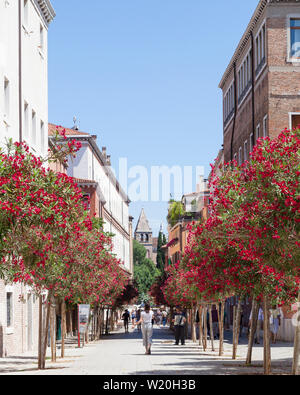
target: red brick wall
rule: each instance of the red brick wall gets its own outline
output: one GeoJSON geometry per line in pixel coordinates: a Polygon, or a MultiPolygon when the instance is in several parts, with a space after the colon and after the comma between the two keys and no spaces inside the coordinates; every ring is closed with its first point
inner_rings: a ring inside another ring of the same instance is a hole
{"type": "MultiPolygon", "coordinates": [[[[266,27],[267,25],[266,38],[267,64],[265,69],[255,81],[255,98],[254,133],[258,124],[260,124],[260,137],[262,137],[263,131],[263,120],[267,114],[267,130],[270,137],[275,138],[284,128],[290,128],[290,117],[289,113],[300,113],[300,64],[296,65],[287,61],[288,38],[287,19],[286,15],[295,10],[295,5],[291,8],[287,5],[284,7],[273,5],[270,12],[271,17],[266,19],[266,27]],[[279,15],[274,18],[277,12],[279,15]]],[[[249,151],[250,145],[250,135],[253,131],[252,118],[252,92],[250,92],[242,105],[238,108],[236,118],[233,146],[233,154],[238,154],[240,146],[242,149],[242,160],[244,160],[244,143],[247,139],[249,151]]],[[[233,120],[224,131],[224,151],[225,163],[231,159],[231,139],[233,127],[233,120]]],[[[250,41],[237,62],[237,71],[250,45],[250,41]]],[[[226,82],[223,88],[224,93],[232,82],[233,72],[226,82]]],[[[263,15],[254,31],[254,36],[262,24],[264,16],[263,15]]],[[[298,12],[300,13],[299,5],[298,12]]]]}

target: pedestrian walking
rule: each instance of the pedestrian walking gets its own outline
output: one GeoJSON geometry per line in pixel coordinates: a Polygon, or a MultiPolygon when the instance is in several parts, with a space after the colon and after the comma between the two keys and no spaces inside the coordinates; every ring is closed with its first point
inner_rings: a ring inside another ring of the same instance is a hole
{"type": "MultiPolygon", "coordinates": [[[[139,322],[141,317],[141,311],[139,308],[136,313],[136,322],[139,322]]],[[[141,324],[137,325],[137,328],[140,333],[141,329],[141,324]]]]}
{"type": "Polygon", "coordinates": [[[162,321],[163,327],[165,327],[167,323],[167,319],[168,315],[167,311],[163,310],[162,313],[162,321]]]}
{"type": "Polygon", "coordinates": [[[130,314],[128,310],[126,309],[122,316],[122,321],[123,319],[124,325],[125,333],[128,333],[130,314]]]}
{"type": "Polygon", "coordinates": [[[183,312],[180,308],[177,308],[175,314],[173,321],[174,322],[175,338],[175,345],[179,345],[179,341],[181,341],[181,345],[185,345],[185,327],[186,319],[183,312]]]}
{"type": "Polygon", "coordinates": [[[161,313],[160,309],[158,309],[156,319],[157,325],[160,327],[162,323],[162,311],[161,313]]]}
{"type": "Polygon", "coordinates": [[[141,324],[143,339],[143,344],[145,348],[146,352],[144,353],[150,355],[151,353],[152,340],[153,330],[153,312],[151,309],[150,305],[146,302],[143,313],[142,311],[140,320],[135,323],[133,323],[133,328],[137,325],[141,324]]]}
{"type": "Polygon", "coordinates": [[[273,344],[275,344],[277,340],[277,336],[281,322],[281,310],[275,305],[270,311],[270,323],[271,339],[273,344]]]}
{"type": "Polygon", "coordinates": [[[131,314],[131,319],[133,324],[136,318],[136,312],[134,309],[131,314]]]}

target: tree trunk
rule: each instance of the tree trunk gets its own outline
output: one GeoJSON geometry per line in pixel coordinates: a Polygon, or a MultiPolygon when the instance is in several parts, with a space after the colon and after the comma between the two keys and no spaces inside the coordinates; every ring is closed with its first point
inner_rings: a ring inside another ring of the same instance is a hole
{"type": "Polygon", "coordinates": [[[199,329],[199,344],[200,346],[203,345],[203,309],[201,305],[198,306],[199,320],[199,325],[198,323],[199,329]]]}
{"type": "Polygon", "coordinates": [[[192,329],[192,339],[193,343],[196,343],[197,342],[196,329],[195,321],[196,311],[195,307],[193,305],[192,311],[191,309],[192,315],[191,323],[192,329]]]}
{"type": "Polygon", "coordinates": [[[110,323],[112,333],[114,330],[114,311],[112,308],[111,312],[110,323]]]}
{"type": "Polygon", "coordinates": [[[53,302],[51,299],[50,316],[50,335],[51,343],[50,341],[51,347],[51,362],[56,362],[55,343],[55,307],[54,309],[52,302],[53,302]]]}
{"type": "Polygon", "coordinates": [[[248,344],[248,348],[246,361],[246,365],[251,365],[252,359],[252,353],[255,335],[256,329],[257,331],[257,326],[259,310],[259,305],[256,300],[253,300],[252,305],[252,311],[251,322],[249,338],[248,344]]]}
{"type": "Polygon", "coordinates": [[[207,306],[205,306],[204,309],[203,313],[204,327],[203,345],[203,348],[205,352],[207,348],[207,306]]]}
{"type": "Polygon", "coordinates": [[[298,310],[296,314],[295,321],[296,319],[295,325],[296,323],[295,331],[294,350],[293,363],[292,374],[295,375],[300,375],[300,293],[299,291],[298,298],[298,310]]]}
{"type": "Polygon", "coordinates": [[[97,309],[97,314],[96,329],[97,327],[96,332],[96,339],[99,340],[101,336],[101,311],[99,307],[97,309]]]}
{"type": "Polygon", "coordinates": [[[215,351],[214,344],[214,332],[213,328],[212,311],[212,305],[209,305],[209,314],[210,330],[210,335],[212,351],[214,352],[215,351]]]}
{"type": "Polygon", "coordinates": [[[109,329],[108,325],[109,321],[109,309],[107,309],[106,314],[106,319],[105,334],[108,335],[109,333],[109,329]]]}
{"type": "Polygon", "coordinates": [[[263,305],[264,319],[263,324],[264,332],[263,337],[264,335],[264,374],[266,375],[270,375],[271,371],[271,358],[270,337],[270,326],[269,315],[270,317],[269,310],[269,304],[268,300],[266,296],[264,296],[263,301],[263,305]]]}
{"type": "Polygon", "coordinates": [[[219,332],[219,356],[222,356],[224,353],[224,319],[225,303],[223,300],[221,303],[221,313],[218,305],[218,314],[219,332]]]}
{"type": "Polygon", "coordinates": [[[62,332],[61,349],[61,358],[64,358],[65,356],[65,346],[66,328],[66,304],[64,300],[61,305],[61,320],[62,332]]]}
{"type": "Polygon", "coordinates": [[[44,332],[44,341],[42,349],[42,353],[41,368],[43,370],[45,369],[46,357],[48,342],[48,334],[50,317],[51,301],[51,294],[49,294],[47,300],[47,310],[45,323],[44,332]]]}
{"type": "Polygon", "coordinates": [[[239,298],[238,307],[237,305],[235,317],[234,321],[235,321],[233,337],[233,352],[232,359],[234,359],[235,360],[237,356],[237,351],[239,340],[240,325],[241,313],[241,302],[242,304],[241,298],[239,298]]]}
{"type": "Polygon", "coordinates": [[[69,312],[70,324],[70,333],[72,337],[74,335],[73,324],[73,310],[72,308],[69,312]]]}
{"type": "Polygon", "coordinates": [[[236,320],[236,311],[237,309],[235,304],[233,307],[233,328],[232,339],[233,351],[233,355],[235,351],[235,349],[234,351],[235,347],[235,336],[236,320]]]}
{"type": "Polygon", "coordinates": [[[41,370],[42,368],[42,358],[43,340],[43,304],[42,297],[40,294],[39,299],[39,330],[38,349],[38,369],[41,370]]]}

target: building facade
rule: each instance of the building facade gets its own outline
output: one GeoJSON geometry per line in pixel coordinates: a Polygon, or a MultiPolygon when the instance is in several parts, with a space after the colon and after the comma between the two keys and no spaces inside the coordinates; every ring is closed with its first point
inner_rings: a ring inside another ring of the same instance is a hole
{"type": "Polygon", "coordinates": [[[55,15],[54,11],[49,0],[21,0],[17,1],[0,1],[0,85],[1,89],[0,100],[0,142],[4,143],[6,138],[11,138],[15,141],[26,141],[35,151],[39,155],[46,155],[48,150],[48,132],[47,128],[48,118],[48,27],[55,15]]]}
{"type": "MultiPolygon", "coordinates": [[[[69,158],[67,172],[68,176],[75,178],[86,197],[90,202],[90,211],[92,217],[102,218],[104,222],[104,231],[113,234],[113,252],[122,263],[123,269],[131,275],[133,270],[133,259],[131,249],[132,238],[131,221],[129,214],[129,207],[130,201],[112,171],[110,159],[104,146],[101,151],[96,143],[97,137],[88,133],[80,132],[76,127],[72,129],[64,127],[67,139],[80,141],[82,148],[77,153],[76,158],[69,158]]],[[[49,123],[49,133],[50,139],[58,126],[49,123]]]]}
{"type": "MultiPolygon", "coordinates": [[[[48,66],[47,43],[48,27],[55,15],[54,11],[49,0],[0,1],[0,146],[4,145],[6,139],[10,138],[14,141],[26,141],[36,154],[44,156],[48,153],[48,66]]],[[[29,287],[19,284],[10,285],[0,279],[0,357],[3,357],[38,349],[38,312],[39,304],[38,300],[29,287]]]]}
{"type": "MultiPolygon", "coordinates": [[[[224,159],[225,163],[234,159],[240,164],[249,159],[249,155],[259,138],[269,137],[273,138],[277,136],[286,128],[291,129],[300,125],[300,2],[296,0],[260,0],[256,9],[221,80],[219,86],[223,92],[223,107],[224,159]]],[[[283,317],[279,333],[279,337],[283,340],[293,340],[294,330],[291,308],[286,306],[283,310],[283,317]]]]}
{"type": "Polygon", "coordinates": [[[234,158],[240,164],[247,160],[258,138],[269,136],[275,138],[283,129],[296,127],[300,122],[300,6],[299,1],[276,0],[260,0],[254,13],[223,76],[219,86],[223,92],[224,158],[226,163],[234,158]]]}
{"type": "Polygon", "coordinates": [[[189,227],[193,222],[200,222],[202,223],[207,221],[209,214],[209,206],[210,192],[207,184],[207,180],[201,179],[197,186],[197,191],[192,193],[183,195],[181,202],[184,214],[178,218],[176,225],[169,225],[168,232],[168,244],[163,248],[167,251],[166,258],[166,265],[170,262],[173,264],[177,263],[181,258],[188,243],[189,227]]]}

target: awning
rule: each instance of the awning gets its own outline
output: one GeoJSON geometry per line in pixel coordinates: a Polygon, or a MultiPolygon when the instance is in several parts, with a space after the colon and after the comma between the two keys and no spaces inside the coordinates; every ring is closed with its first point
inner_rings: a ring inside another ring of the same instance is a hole
{"type": "Polygon", "coordinates": [[[170,247],[176,244],[179,240],[180,239],[176,238],[172,240],[167,244],[167,247],[170,247]]]}

